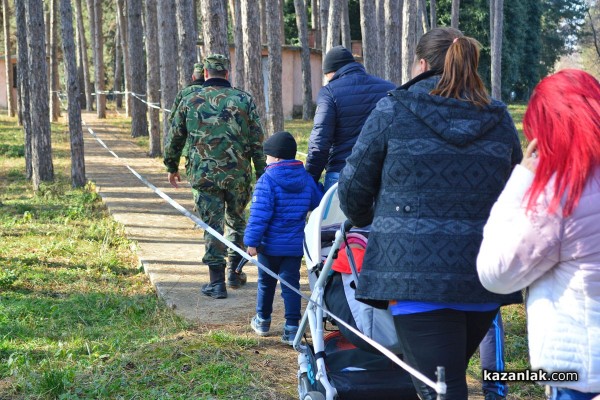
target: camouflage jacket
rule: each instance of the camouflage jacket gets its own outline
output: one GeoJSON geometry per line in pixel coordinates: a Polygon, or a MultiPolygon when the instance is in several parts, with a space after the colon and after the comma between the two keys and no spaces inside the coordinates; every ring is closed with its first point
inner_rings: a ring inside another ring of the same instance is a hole
{"type": "Polygon", "coordinates": [[[221,189],[236,191],[245,189],[250,185],[252,172],[251,161],[253,161],[257,179],[263,173],[266,165],[262,147],[264,135],[252,97],[247,93],[231,87],[227,80],[214,78],[206,81],[204,85],[186,96],[181,102],[176,110],[168,135],[164,153],[164,162],[168,172],[177,172],[182,151],[187,141],[188,151],[186,165],[186,174],[193,188],[198,189],[217,187],[221,189]]]}
{"type": "Polygon", "coordinates": [[[169,117],[169,124],[172,124],[175,115],[175,111],[176,111],[183,98],[197,90],[203,87],[204,79],[199,79],[193,81],[187,86],[180,90],[177,94],[174,100],[169,117]]]}

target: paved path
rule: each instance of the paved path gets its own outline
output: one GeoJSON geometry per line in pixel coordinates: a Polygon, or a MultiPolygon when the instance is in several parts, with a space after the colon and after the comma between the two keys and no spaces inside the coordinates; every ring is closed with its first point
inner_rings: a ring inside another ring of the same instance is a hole
{"type": "MultiPolygon", "coordinates": [[[[203,252],[203,230],[194,228],[195,224],[157,195],[126,168],[127,164],[154,185],[187,209],[192,210],[193,204],[189,183],[183,182],[179,189],[172,188],[167,181],[165,169],[161,159],[147,157],[145,150],[136,145],[127,134],[107,125],[93,114],[87,113],[82,116],[86,123],[107,146],[118,155],[119,159],[115,158],[85,130],[86,176],[93,182],[112,216],[125,227],[126,235],[137,243],[137,255],[159,296],[178,314],[193,321],[203,324],[230,325],[246,326],[254,313],[255,305],[257,275],[255,266],[248,263],[244,270],[248,275],[248,284],[239,290],[228,290],[228,299],[216,300],[201,295],[199,290],[202,284],[208,282],[208,267],[200,262],[203,252]]],[[[274,327],[283,322],[282,300],[278,295],[275,300],[274,327]]],[[[304,290],[309,289],[305,282],[304,290]]]]}

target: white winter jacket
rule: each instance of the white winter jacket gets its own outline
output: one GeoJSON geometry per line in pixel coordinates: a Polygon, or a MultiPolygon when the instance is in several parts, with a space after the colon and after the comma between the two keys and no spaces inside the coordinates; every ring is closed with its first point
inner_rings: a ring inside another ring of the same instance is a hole
{"type": "Polygon", "coordinates": [[[600,392],[600,168],[596,169],[595,173],[588,182],[577,206],[571,216],[563,219],[561,209],[555,214],[549,215],[546,211],[553,188],[550,184],[546,191],[546,199],[538,201],[539,211],[526,215],[524,197],[532,182],[535,175],[519,164],[513,172],[504,190],[493,208],[489,219],[484,229],[484,236],[477,263],[479,277],[484,287],[495,293],[509,293],[528,287],[527,312],[530,362],[533,370],[542,369],[548,372],[577,371],[579,376],[577,381],[546,383],[554,386],[595,393],[600,392]]]}

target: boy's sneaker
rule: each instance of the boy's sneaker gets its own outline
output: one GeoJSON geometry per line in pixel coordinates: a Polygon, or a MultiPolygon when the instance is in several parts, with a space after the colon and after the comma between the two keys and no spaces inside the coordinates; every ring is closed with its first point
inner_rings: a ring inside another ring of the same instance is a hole
{"type": "Polygon", "coordinates": [[[253,330],[260,336],[265,336],[268,334],[270,327],[271,321],[270,317],[269,319],[263,319],[258,316],[258,314],[256,314],[252,319],[250,324],[253,330]]]}
{"type": "Polygon", "coordinates": [[[288,345],[293,345],[293,343],[299,328],[298,326],[294,326],[284,325],[283,330],[283,334],[281,338],[283,343],[290,344],[288,345]]]}

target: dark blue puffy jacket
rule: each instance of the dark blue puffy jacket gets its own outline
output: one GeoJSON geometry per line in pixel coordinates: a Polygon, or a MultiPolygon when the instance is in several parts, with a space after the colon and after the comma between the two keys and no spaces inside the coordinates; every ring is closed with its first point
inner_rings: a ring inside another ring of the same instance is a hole
{"type": "Polygon", "coordinates": [[[314,126],[310,136],[306,169],[317,182],[325,168],[327,172],[339,172],[344,167],[346,158],[349,156],[364,123],[378,101],[385,96],[387,92],[396,88],[393,83],[371,75],[367,74],[362,64],[355,61],[344,66],[337,71],[327,85],[321,88],[317,100],[317,108],[314,120],[314,126]]]}
{"type": "Polygon", "coordinates": [[[258,180],[253,194],[249,220],[245,231],[244,242],[246,246],[253,247],[264,246],[263,254],[274,256],[303,256],[303,235],[307,213],[317,207],[323,194],[309,174],[305,170],[301,161],[293,160],[284,160],[266,166],[265,172],[258,180]]]}

